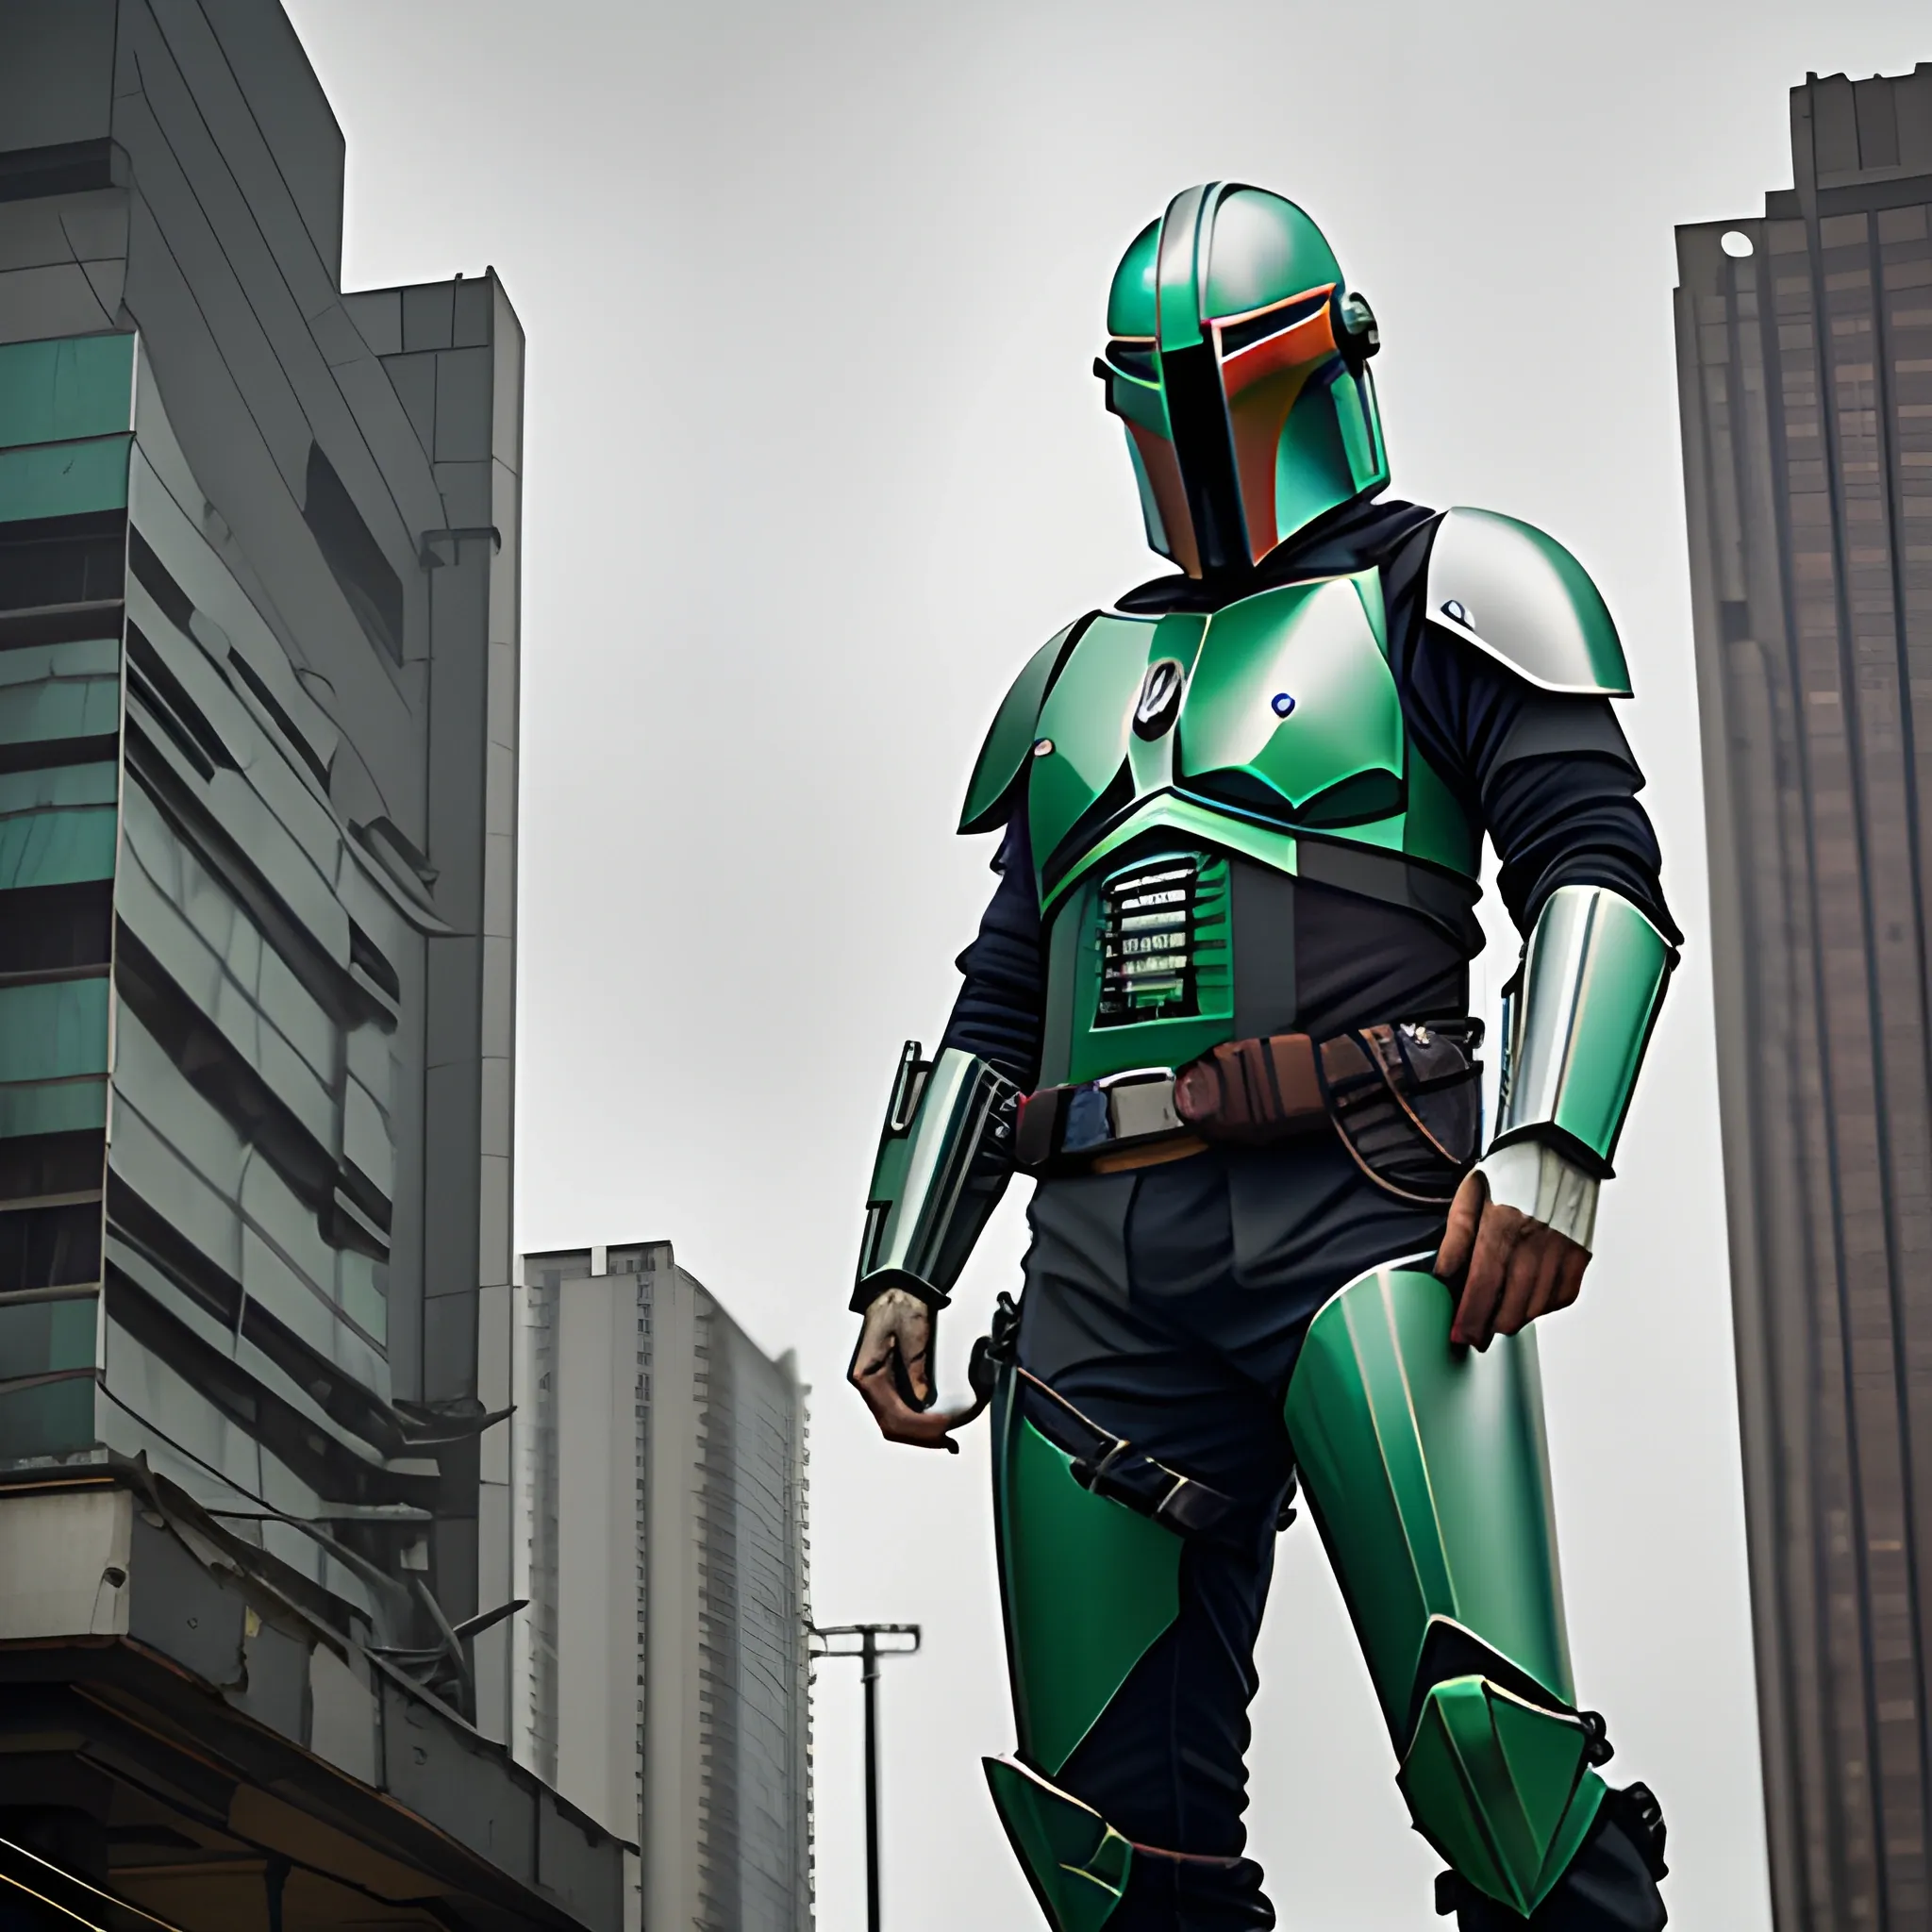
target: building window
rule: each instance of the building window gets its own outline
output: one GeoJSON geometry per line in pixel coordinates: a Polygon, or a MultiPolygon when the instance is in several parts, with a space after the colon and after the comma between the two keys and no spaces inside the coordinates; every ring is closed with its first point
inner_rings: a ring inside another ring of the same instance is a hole
{"type": "Polygon", "coordinates": [[[336,580],[368,636],[399,665],[403,659],[404,599],[403,583],[368,527],[348,491],[319,445],[311,443],[308,464],[304,516],[336,580]]]}

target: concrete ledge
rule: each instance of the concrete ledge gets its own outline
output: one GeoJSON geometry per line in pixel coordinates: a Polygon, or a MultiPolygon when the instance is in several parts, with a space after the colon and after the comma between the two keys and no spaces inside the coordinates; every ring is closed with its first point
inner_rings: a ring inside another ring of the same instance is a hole
{"type": "MultiPolygon", "coordinates": [[[[391,1665],[310,1621],[260,1579],[224,1563],[222,1549],[124,1484],[105,1481],[0,1494],[0,1838],[21,1807],[52,1808],[99,1834],[98,1870],[81,1874],[192,1932],[216,1932],[262,1908],[262,1885],[296,1886],[305,1895],[301,1924],[368,1924],[373,1905],[424,1907],[423,1925],[622,1932],[625,1847],[391,1665]]],[[[383,1924],[418,1923],[409,1911],[383,1924]]]]}

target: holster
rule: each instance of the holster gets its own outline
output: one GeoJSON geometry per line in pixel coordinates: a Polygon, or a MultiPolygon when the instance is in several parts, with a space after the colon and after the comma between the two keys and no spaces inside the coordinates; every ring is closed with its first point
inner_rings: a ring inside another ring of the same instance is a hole
{"type": "Polygon", "coordinates": [[[989,1333],[974,1343],[969,1372],[975,1395],[983,1404],[992,1398],[1004,1378],[1008,1396],[1047,1441],[1071,1458],[1070,1473],[1080,1487],[1117,1502],[1183,1536],[1206,1536],[1217,1529],[1233,1506],[1227,1496],[1196,1479],[1188,1477],[1101,1426],[1046,1382],[1016,1363],[1018,1308],[1008,1294],[1000,1294],[989,1333]]]}

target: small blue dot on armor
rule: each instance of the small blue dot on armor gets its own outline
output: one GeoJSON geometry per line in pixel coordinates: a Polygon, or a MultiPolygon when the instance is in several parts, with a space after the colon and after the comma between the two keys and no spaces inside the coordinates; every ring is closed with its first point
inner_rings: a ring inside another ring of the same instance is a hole
{"type": "Polygon", "coordinates": [[[1272,708],[1277,716],[1285,718],[1294,710],[1296,704],[1295,698],[1286,691],[1276,693],[1272,700],[1272,708]]]}

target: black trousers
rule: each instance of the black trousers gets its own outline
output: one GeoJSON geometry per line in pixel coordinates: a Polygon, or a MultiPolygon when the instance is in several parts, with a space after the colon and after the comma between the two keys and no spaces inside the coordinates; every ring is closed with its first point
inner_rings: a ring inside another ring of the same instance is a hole
{"type": "MultiPolygon", "coordinates": [[[[1248,1709],[1257,1686],[1253,1654],[1272,1574],[1274,1535],[1293,1473],[1282,1403],[1310,1319],[1335,1291],[1382,1261],[1434,1252],[1442,1216],[1383,1195],[1331,1140],[1257,1149],[1217,1148],[1180,1161],[1122,1174],[1044,1181],[1033,1198],[1018,1340],[1018,1361],[1106,1428],[1233,1499],[1234,1510],[1210,1538],[1189,1539],[1182,1555],[1178,1616],[1134,1669],[1055,1780],[1137,1844],[1178,1857],[1136,1856],[1130,1886],[1106,1932],[1224,1932],[1275,1924],[1257,1865],[1244,1857],[1248,1709]]],[[[1567,1900],[1568,1877],[1530,1923],[1572,1932],[1652,1932],[1665,1923],[1653,1881],[1633,1849],[1606,1823],[1576,1874],[1607,1901],[1601,1912],[1567,1900]]],[[[1466,1924],[1524,1924],[1472,1900],[1466,1924]]]]}

